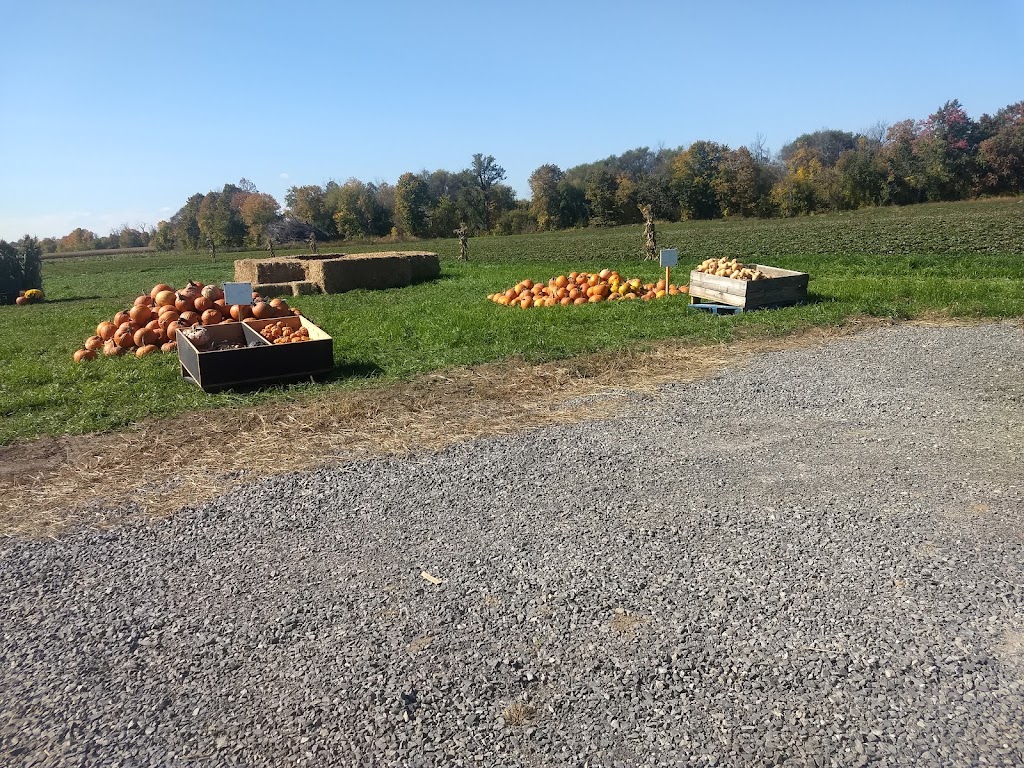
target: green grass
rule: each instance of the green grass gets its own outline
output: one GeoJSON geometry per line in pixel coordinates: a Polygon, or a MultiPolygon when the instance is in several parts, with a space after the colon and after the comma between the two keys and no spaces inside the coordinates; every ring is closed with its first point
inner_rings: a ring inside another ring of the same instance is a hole
{"type": "MultiPolygon", "coordinates": [[[[48,303],[26,307],[0,306],[0,445],[41,435],[122,429],[142,419],[159,416],[189,417],[197,409],[244,405],[306,393],[355,387],[368,381],[395,380],[438,369],[518,356],[530,361],[551,360],[593,351],[624,349],[671,336],[701,344],[726,341],[740,334],[777,335],[812,325],[836,325],[854,314],[907,318],[938,311],[958,316],[1004,318],[1024,315],[1024,237],[1020,201],[993,201],[879,210],[793,220],[687,223],[660,227],[661,243],[680,248],[681,263],[689,266],[708,256],[727,254],[811,273],[811,302],[804,306],[723,318],[688,310],[684,299],[524,310],[495,306],[484,297],[524,278],[545,279],[575,269],[614,268],[627,275],[654,281],[663,271],[636,260],[640,228],[633,227],[470,240],[471,263],[455,262],[456,240],[397,245],[438,251],[442,256],[441,280],[398,290],[296,298],[293,303],[334,336],[336,371],[331,380],[245,393],[208,394],[182,381],[175,356],[105,358],[75,366],[70,356],[95,327],[159,281],[181,286],[189,276],[209,283],[232,279],[234,254],[213,264],[206,254],[162,253],[88,257],[45,262],[43,271],[48,303]]],[[[397,247],[384,244],[350,250],[383,250],[397,247]]],[[[685,268],[673,274],[685,281],[685,268]]]]}

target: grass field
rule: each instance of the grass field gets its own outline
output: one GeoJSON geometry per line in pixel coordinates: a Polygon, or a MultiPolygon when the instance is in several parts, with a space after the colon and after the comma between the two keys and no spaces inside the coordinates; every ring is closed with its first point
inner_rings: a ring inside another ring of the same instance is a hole
{"type": "Polygon", "coordinates": [[[208,394],[181,380],[175,356],[105,358],[77,366],[70,357],[97,325],[159,282],[181,285],[189,278],[215,283],[232,279],[235,254],[212,263],[207,254],[159,253],[99,256],[47,261],[44,265],[45,304],[24,307],[0,306],[0,445],[41,435],[116,430],[153,416],[191,416],[197,409],[243,405],[376,381],[406,378],[422,372],[513,357],[537,362],[601,350],[617,350],[672,336],[707,345],[750,334],[783,334],[808,325],[835,325],[856,314],[908,318],[938,312],[952,316],[1005,318],[1024,315],[1024,200],[1016,199],[877,210],[791,220],[696,222],[660,226],[659,243],[679,249],[682,268],[672,276],[682,282],[690,266],[710,256],[729,255],[811,273],[811,300],[806,306],[727,317],[706,316],[688,309],[683,299],[523,310],[492,305],[485,296],[527,277],[538,281],[573,270],[617,269],[625,275],[654,280],[662,273],[655,265],[638,261],[640,227],[471,239],[469,264],[454,260],[458,244],[453,240],[352,247],[348,251],[425,248],[442,254],[442,279],[398,290],[296,298],[292,303],[334,336],[336,371],[328,381],[242,393],[208,394]]]}

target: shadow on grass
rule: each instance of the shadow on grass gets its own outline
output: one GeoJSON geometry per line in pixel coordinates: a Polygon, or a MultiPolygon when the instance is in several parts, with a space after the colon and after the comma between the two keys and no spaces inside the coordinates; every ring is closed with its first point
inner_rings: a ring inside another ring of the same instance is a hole
{"type": "Polygon", "coordinates": [[[422,285],[443,282],[461,279],[461,277],[442,271],[440,275],[436,277],[411,281],[410,285],[422,285]]]}
{"type": "MultiPolygon", "coordinates": [[[[269,390],[277,390],[284,391],[291,387],[313,383],[320,384],[326,384],[353,379],[367,379],[379,377],[385,372],[378,366],[371,363],[354,362],[335,366],[331,371],[321,374],[312,375],[306,374],[291,376],[283,376],[272,380],[255,382],[248,385],[236,384],[225,387],[210,387],[203,390],[209,393],[220,393],[249,394],[269,390]]],[[[195,385],[190,377],[187,382],[195,385]]]]}
{"type": "Polygon", "coordinates": [[[96,295],[91,296],[72,296],[53,299],[48,299],[43,303],[50,304],[63,303],[72,302],[94,300],[109,298],[107,297],[96,295]]]}
{"type": "MultiPolygon", "coordinates": [[[[770,304],[752,309],[744,310],[744,313],[757,313],[779,309],[784,309],[796,307],[823,304],[834,304],[839,302],[839,299],[831,296],[809,292],[806,300],[794,303],[790,302],[779,304],[770,304]]],[[[701,300],[701,304],[729,308],[727,305],[723,305],[711,300],[701,300]]],[[[734,316],[733,312],[719,312],[718,316],[734,316]]],[[[706,314],[713,314],[709,312],[706,314]]]]}
{"type": "Polygon", "coordinates": [[[809,290],[806,301],[800,303],[804,305],[809,305],[827,303],[835,303],[839,301],[836,297],[820,294],[809,290]]]}
{"type": "Polygon", "coordinates": [[[316,377],[316,381],[323,383],[328,383],[352,379],[365,379],[381,377],[385,371],[374,363],[356,362],[347,362],[336,366],[328,373],[316,377]]]}

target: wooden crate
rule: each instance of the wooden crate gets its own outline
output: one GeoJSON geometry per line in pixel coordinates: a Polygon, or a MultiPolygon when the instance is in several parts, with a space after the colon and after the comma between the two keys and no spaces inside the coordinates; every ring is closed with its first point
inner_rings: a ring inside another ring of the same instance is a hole
{"type": "Polygon", "coordinates": [[[268,358],[274,367],[286,373],[288,378],[308,377],[331,371],[334,367],[333,344],[332,337],[305,317],[292,315],[287,317],[259,320],[252,318],[247,319],[242,323],[262,340],[267,341],[258,333],[264,326],[280,321],[294,329],[305,327],[310,335],[308,341],[274,345],[268,342],[268,358]]]}
{"type": "Polygon", "coordinates": [[[294,328],[306,326],[310,334],[310,341],[278,345],[272,345],[257,332],[265,325],[278,320],[248,320],[242,323],[219,324],[206,327],[214,341],[229,341],[248,345],[239,349],[215,351],[201,351],[191,344],[179,329],[177,333],[178,353],[182,377],[196,384],[206,391],[215,391],[235,387],[247,387],[308,377],[333,370],[333,340],[328,334],[304,317],[292,316],[282,319],[294,328]]]}
{"type": "Polygon", "coordinates": [[[772,278],[754,281],[728,278],[695,271],[690,272],[689,293],[692,299],[699,298],[748,310],[772,306],[781,306],[806,302],[809,279],[809,274],[762,265],[754,265],[752,269],[758,269],[772,278]]]}

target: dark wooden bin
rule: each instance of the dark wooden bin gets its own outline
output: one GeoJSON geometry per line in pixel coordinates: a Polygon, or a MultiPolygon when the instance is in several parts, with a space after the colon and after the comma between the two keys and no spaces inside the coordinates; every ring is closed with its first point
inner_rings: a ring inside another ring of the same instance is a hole
{"type": "Polygon", "coordinates": [[[214,341],[227,341],[247,344],[244,348],[218,351],[200,351],[178,330],[177,334],[178,354],[183,379],[195,383],[205,391],[216,391],[234,387],[248,387],[303,378],[328,372],[333,369],[333,339],[327,334],[305,318],[294,316],[282,319],[294,328],[306,326],[310,334],[310,341],[278,345],[272,345],[257,332],[263,325],[277,320],[250,321],[206,326],[214,341]]]}
{"type": "Polygon", "coordinates": [[[294,329],[305,327],[310,335],[308,341],[274,345],[268,342],[269,356],[275,367],[288,371],[290,377],[315,375],[331,371],[334,366],[332,337],[316,325],[303,316],[288,316],[290,317],[259,320],[249,318],[243,322],[249,331],[263,339],[258,332],[267,325],[278,322],[282,322],[294,329]]]}
{"type": "Polygon", "coordinates": [[[809,274],[762,265],[754,265],[752,269],[758,269],[772,278],[764,280],[741,280],[694,271],[690,272],[689,293],[692,299],[699,298],[748,310],[765,307],[789,305],[806,302],[809,282],[809,274]]]}

